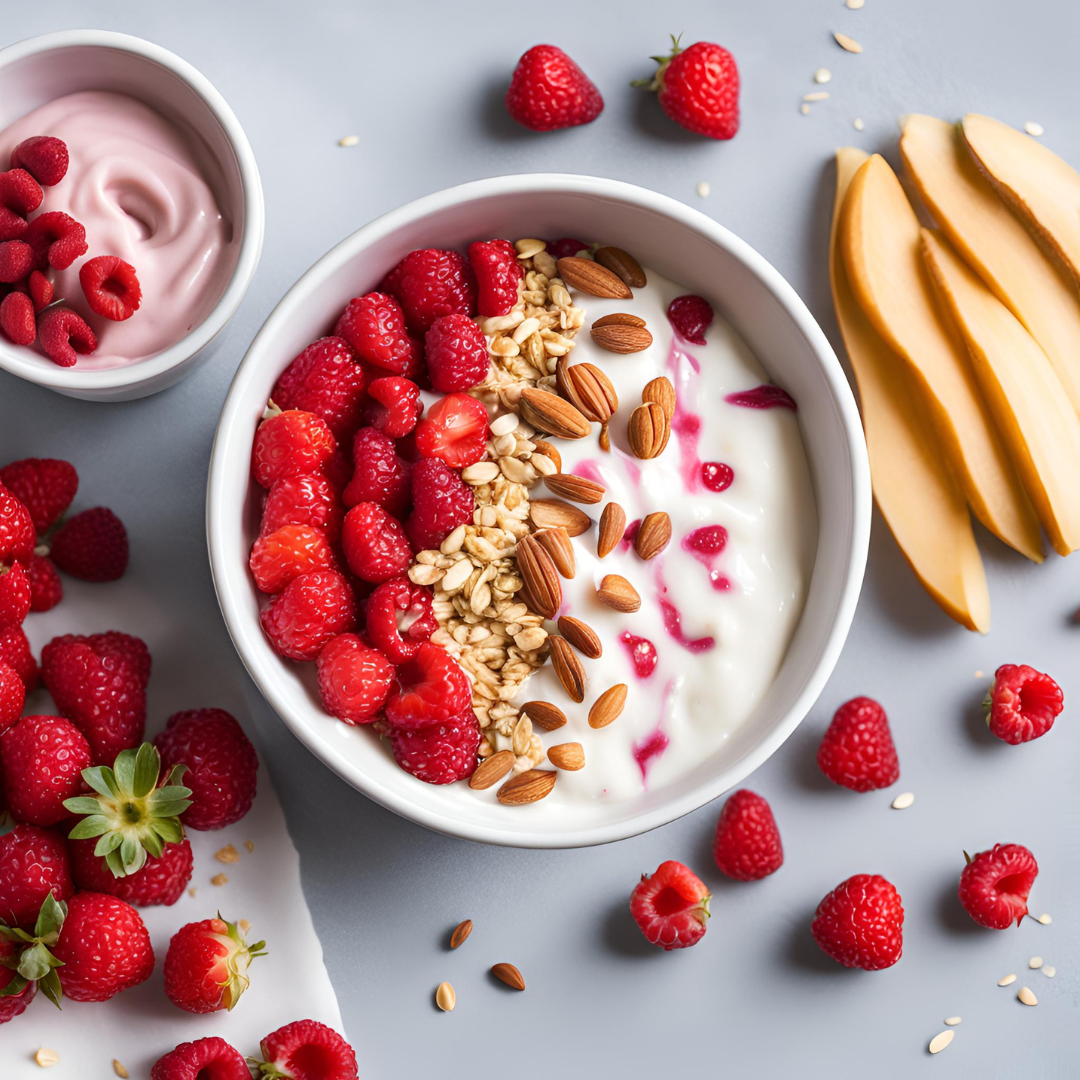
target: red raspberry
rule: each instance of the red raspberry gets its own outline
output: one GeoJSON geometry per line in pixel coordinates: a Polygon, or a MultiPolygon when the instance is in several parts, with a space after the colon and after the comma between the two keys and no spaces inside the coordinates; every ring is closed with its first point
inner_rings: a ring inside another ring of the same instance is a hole
{"type": "Polygon", "coordinates": [[[390,661],[374,648],[369,648],[356,634],[342,634],[328,642],[319,655],[317,663],[319,689],[323,705],[328,713],[349,724],[365,724],[375,720],[389,693],[394,679],[394,668],[390,661]]]}
{"type": "Polygon", "coordinates": [[[847,702],[838,709],[822,740],[817,756],[819,767],[832,782],[858,792],[865,792],[890,786],[899,779],[899,763],[885,711],[878,703],[869,698],[859,697],[847,702]]]}
{"type": "Polygon", "coordinates": [[[159,1059],[152,1068],[149,1080],[251,1080],[251,1073],[246,1060],[236,1049],[219,1037],[207,1037],[194,1041],[180,1044],[159,1059]]]}
{"type": "Polygon", "coordinates": [[[987,713],[987,723],[992,734],[1010,744],[1015,745],[1038,738],[1049,731],[1063,708],[1063,694],[1059,686],[1050,676],[1041,673],[1027,665],[1006,664],[999,667],[984,703],[987,713]]]}
{"type": "Polygon", "coordinates": [[[392,664],[400,665],[413,658],[423,642],[428,641],[439,625],[433,611],[431,593],[429,589],[411,582],[406,575],[380,584],[368,599],[366,607],[366,629],[372,643],[392,664]]]}
{"type": "MultiPolygon", "coordinates": [[[[22,1014],[36,995],[37,985],[36,981],[28,981],[18,993],[0,994],[0,1024],[7,1022],[22,1014]]],[[[0,991],[5,991],[13,980],[19,977],[16,969],[22,949],[22,943],[17,944],[0,936],[0,991]]]]}
{"type": "Polygon", "coordinates": [[[630,908],[633,918],[648,941],[668,951],[695,945],[705,934],[711,895],[705,884],[687,867],[673,859],[662,863],[653,875],[644,874],[631,895],[630,908]]]}
{"type": "Polygon", "coordinates": [[[254,747],[235,718],[224,710],[213,707],[176,713],[169,718],[165,728],[153,741],[161,755],[163,772],[181,764],[188,766],[181,783],[191,790],[191,805],[182,815],[184,826],[200,831],[216,830],[237,822],[246,815],[256,794],[258,761],[254,747]]]}
{"type": "Polygon", "coordinates": [[[342,1036],[332,1029],[313,1020],[299,1020],[281,1027],[264,1038],[261,1043],[261,1051],[264,1061],[261,1074],[267,1077],[280,1076],[285,1077],[292,1076],[300,1080],[357,1080],[358,1074],[355,1053],[342,1036]]]}
{"type": "Polygon", "coordinates": [[[302,475],[282,479],[272,484],[263,508],[260,535],[267,536],[287,525],[305,525],[322,530],[331,542],[335,542],[340,535],[343,513],[337,503],[335,492],[325,477],[320,475],[302,475]]]}
{"type": "Polygon", "coordinates": [[[404,315],[396,300],[383,292],[374,292],[351,300],[335,326],[334,333],[348,342],[360,358],[377,368],[401,375],[411,363],[413,347],[406,331],[404,315]]]}
{"type": "Polygon", "coordinates": [[[88,250],[85,229],[81,224],[67,214],[59,211],[41,213],[30,223],[23,238],[34,250],[35,255],[39,261],[59,270],[66,269],[88,250]]]}
{"type": "Polygon", "coordinates": [[[54,283],[39,270],[34,270],[30,275],[28,281],[28,288],[35,312],[39,313],[53,301],[55,290],[54,283]]]}
{"type": "Polygon", "coordinates": [[[108,894],[137,906],[173,905],[181,898],[191,879],[193,867],[193,855],[189,840],[165,844],[162,857],[149,856],[141,869],[122,877],[116,877],[104,858],[95,854],[96,838],[70,840],[68,845],[74,881],[80,890],[108,894]]]}
{"type": "Polygon", "coordinates": [[[437,318],[426,333],[425,342],[427,362],[432,388],[442,393],[466,391],[484,381],[490,371],[486,338],[475,321],[465,315],[450,315],[437,318]]]}
{"type": "Polygon", "coordinates": [[[415,434],[416,447],[424,457],[437,458],[452,468],[461,469],[482,459],[486,451],[488,432],[487,411],[482,403],[466,394],[455,393],[446,396],[437,401],[417,426],[415,434]]]}
{"type": "Polygon", "coordinates": [[[0,283],[6,283],[11,284],[19,282],[28,277],[35,267],[36,258],[33,249],[23,240],[11,240],[0,243],[0,283]]]}
{"type": "Polygon", "coordinates": [[[77,491],[79,479],[74,467],[65,460],[28,458],[13,462],[0,469],[0,482],[23,503],[29,512],[38,535],[47,532],[68,508],[77,491]]]}
{"type": "Polygon", "coordinates": [[[392,376],[375,379],[368,387],[369,401],[365,414],[366,421],[384,434],[392,438],[401,438],[413,431],[424,408],[419,396],[419,387],[412,379],[392,376]]]}
{"type": "Polygon", "coordinates": [[[547,241],[547,251],[557,260],[561,258],[577,256],[580,251],[589,249],[589,245],[579,240],[572,238],[562,238],[547,241]]]}
{"type": "Polygon", "coordinates": [[[0,173],[0,242],[22,238],[28,228],[26,217],[40,206],[43,199],[43,193],[39,184],[26,170],[13,168],[9,171],[0,173]]]}
{"type": "Polygon", "coordinates": [[[469,707],[471,700],[471,685],[459,663],[440,647],[429,642],[420,645],[412,659],[397,669],[399,685],[386,701],[386,716],[392,726],[412,730],[444,722],[465,712],[469,707]]]}
{"type": "Polygon", "coordinates": [[[257,482],[268,489],[275,481],[290,477],[319,473],[334,453],[336,442],[325,421],[311,412],[299,410],[287,410],[265,419],[258,427],[253,448],[252,471],[257,482]]]}
{"type": "Polygon", "coordinates": [[[1017,927],[1028,912],[1027,899],[1038,873],[1038,866],[1034,856],[1026,847],[1016,844],[995,844],[993,848],[970,857],[965,854],[966,864],[961,874],[958,893],[961,904],[975,922],[984,927],[995,929],[1006,929],[1015,922],[1017,927]]]}
{"type": "Polygon", "coordinates": [[[345,445],[339,445],[323,467],[323,473],[335,494],[335,500],[340,499],[340,495],[348,484],[353,472],[351,457],[345,445]]]}
{"type": "Polygon", "coordinates": [[[473,242],[468,249],[468,258],[477,280],[478,299],[477,304],[479,315],[485,317],[506,315],[517,304],[523,272],[514,246],[506,240],[497,240],[473,242]]]}
{"type": "Polygon", "coordinates": [[[61,139],[50,136],[36,136],[27,139],[20,143],[12,150],[10,163],[12,169],[22,169],[29,173],[39,184],[46,187],[58,184],[66,174],[69,162],[68,148],[61,139]]]}
{"type": "Polygon", "coordinates": [[[82,770],[91,766],[91,754],[88,742],[71,722],[59,716],[36,715],[23,717],[0,736],[0,769],[7,806],[16,819],[25,823],[45,827],[56,824],[69,816],[63,804],[66,799],[76,795],[82,784],[82,770]]]}
{"type": "Polygon", "coordinates": [[[52,538],[50,553],[52,560],[60,570],[78,579],[90,582],[106,582],[118,580],[125,573],[129,559],[129,546],[127,534],[122,522],[110,509],[97,507],[82,512],[67,520],[52,538]]]}
{"type": "Polygon", "coordinates": [[[40,675],[37,663],[32,654],[29,643],[21,627],[0,633],[0,661],[15,670],[24,684],[26,693],[32,692],[39,684],[40,675]]]}
{"type": "Polygon", "coordinates": [[[533,131],[548,131],[589,123],[599,116],[604,106],[603,98],[595,85],[566,53],[553,45],[535,45],[519,59],[505,97],[505,105],[512,118],[533,131]]]}
{"type": "Polygon", "coordinates": [[[734,880],[744,881],[759,880],[777,871],[783,863],[783,852],[780,834],[769,803],[762,797],[744,788],[732,794],[724,805],[718,820],[714,839],[713,852],[716,864],[723,873],[734,880]]]}
{"type": "Polygon", "coordinates": [[[92,354],[97,346],[97,339],[90,327],[81,317],[71,310],[62,308],[51,308],[41,314],[37,323],[41,347],[50,358],[61,367],[72,367],[77,361],[77,356],[92,354]]]}
{"type": "Polygon", "coordinates": [[[901,957],[904,913],[900,897],[893,885],[880,875],[857,874],[838,885],[819,903],[811,928],[814,938],[825,953],[842,965],[870,970],[880,970],[894,965],[901,957]]]}
{"type": "Polygon", "coordinates": [[[67,901],[75,892],[69,862],[67,844],[54,830],[18,823],[11,831],[0,837],[0,918],[11,927],[32,928],[43,903],[51,892],[57,901],[67,901]]]}
{"type": "Polygon", "coordinates": [[[28,295],[18,292],[11,292],[0,301],[0,329],[14,345],[27,346],[33,344],[37,336],[37,329],[33,302],[28,295]]]}
{"type": "Polygon", "coordinates": [[[333,637],[353,629],[356,619],[355,601],[347,580],[335,570],[325,569],[302,575],[288,584],[283,591],[275,596],[261,614],[261,623],[274,648],[281,656],[296,660],[315,660],[323,646],[333,637]]]}
{"type": "Polygon", "coordinates": [[[476,309],[476,285],[472,271],[465,259],[455,251],[436,249],[419,249],[409,253],[387,274],[380,286],[383,291],[396,297],[402,308],[407,326],[414,333],[423,335],[437,317],[456,313],[472,316],[476,309]]]}
{"type": "Polygon", "coordinates": [[[347,508],[366,502],[377,504],[394,517],[402,517],[410,503],[410,487],[407,467],[397,454],[393,440],[373,427],[360,428],[354,440],[353,447],[354,473],[351,481],[342,494],[342,500],[347,508]]]}
{"type": "Polygon", "coordinates": [[[412,468],[411,485],[412,499],[414,508],[406,522],[405,529],[415,551],[437,548],[449,533],[459,525],[471,523],[475,502],[472,489],[461,480],[458,473],[435,459],[425,459],[412,468]]]}
{"type": "Polygon", "coordinates": [[[16,722],[21,716],[25,703],[26,690],[17,671],[6,663],[0,660],[0,734],[16,722]]]}
{"type": "Polygon", "coordinates": [[[668,305],[667,314],[669,321],[678,334],[689,342],[698,345],[706,345],[705,332],[714,320],[714,311],[708,301],[698,295],[684,295],[676,298],[668,305]]]}
{"type": "Polygon", "coordinates": [[[402,525],[374,502],[360,502],[347,512],[343,525],[342,540],[346,559],[352,572],[365,581],[379,583],[407,572],[413,555],[402,525]]]}
{"type": "Polygon", "coordinates": [[[726,140],[733,138],[739,129],[739,76],[735,59],[729,51],[716,44],[701,41],[682,50],[678,39],[672,37],[673,49],[669,57],[653,57],[660,65],[653,79],[634,83],[657,93],[662,108],[671,119],[689,131],[715,139],[726,140]]]}
{"type": "Polygon", "coordinates": [[[20,563],[14,563],[9,570],[0,565],[0,630],[5,631],[22,625],[31,607],[31,585],[29,576],[20,563]]]}
{"type": "Polygon", "coordinates": [[[480,735],[479,725],[471,709],[467,709],[464,713],[439,723],[412,730],[391,727],[388,734],[394,758],[402,769],[424,782],[435,784],[447,784],[468,778],[476,769],[480,735]]]}
{"type": "Polygon", "coordinates": [[[142,292],[134,267],[115,256],[99,256],[86,261],[79,270],[79,279],[82,290],[91,310],[103,318],[118,322],[127,320],[140,308],[142,292]]]}
{"type": "Polygon", "coordinates": [[[410,336],[410,354],[407,366],[401,376],[415,382],[421,389],[429,389],[430,385],[422,341],[416,337],[410,336]]]}
{"type": "Polygon", "coordinates": [[[17,496],[0,483],[0,565],[9,565],[14,562],[28,564],[33,554],[36,538],[33,521],[30,512],[17,496]]]}
{"type": "Polygon", "coordinates": [[[272,594],[278,593],[291,581],[302,574],[334,565],[334,556],[326,537],[320,530],[304,525],[288,525],[267,536],[260,536],[255,542],[248,562],[260,591],[272,594]]]}
{"type": "Polygon", "coordinates": [[[31,593],[30,610],[34,612],[45,612],[56,606],[63,599],[63,589],[61,580],[55,566],[48,557],[33,555],[30,565],[29,574],[31,593]]]}
{"type": "Polygon", "coordinates": [[[187,924],[173,935],[164,962],[164,988],[169,1000],[180,1009],[198,1014],[233,1009],[249,984],[248,969],[252,959],[265,954],[262,941],[249,946],[237,925],[217,917],[187,924]]]}
{"type": "Polygon", "coordinates": [[[358,427],[365,400],[365,389],[370,378],[363,365],[359,363],[352,347],[341,337],[331,336],[322,338],[309,345],[292,361],[279,378],[271,393],[271,399],[282,410],[303,410],[322,417],[337,441],[345,439],[358,427]]]}

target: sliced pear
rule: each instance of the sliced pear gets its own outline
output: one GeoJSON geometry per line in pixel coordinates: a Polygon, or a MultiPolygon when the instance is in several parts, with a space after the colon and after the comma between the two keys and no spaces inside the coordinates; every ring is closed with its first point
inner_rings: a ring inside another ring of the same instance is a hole
{"type": "Polygon", "coordinates": [[[880,155],[871,156],[859,169],[852,180],[840,215],[839,242],[852,292],[875,329],[908,363],[925,397],[946,458],[978,520],[1006,543],[1037,563],[1043,559],[1039,523],[982,398],[963,341],[938,306],[928,272],[922,260],[920,224],[894,172],[880,155]]]}
{"type": "Polygon", "coordinates": [[[1080,299],[1074,282],[1044,254],[1033,237],[1002,201],[975,162],[957,127],[931,117],[915,114],[906,119],[900,144],[903,161],[922,199],[956,250],[1021,322],[1049,356],[1076,409],[1080,410],[1080,299]]]}
{"type": "Polygon", "coordinates": [[[1074,411],[1048,358],[1030,334],[961,259],[938,231],[923,229],[923,252],[939,295],[954,318],[969,351],[978,380],[1030,498],[1055,549],[1064,556],[1080,547],[1080,416],[1074,411]]]}
{"type": "Polygon", "coordinates": [[[857,383],[876,503],[899,546],[924,588],[948,615],[969,629],[987,632],[990,626],[990,603],[986,578],[964,497],[946,465],[934,428],[904,359],[883,340],[860,309],[851,290],[838,243],[838,222],[851,179],[868,156],[861,150],[846,148],[837,151],[837,185],[830,241],[830,279],[837,318],[857,383]]]}

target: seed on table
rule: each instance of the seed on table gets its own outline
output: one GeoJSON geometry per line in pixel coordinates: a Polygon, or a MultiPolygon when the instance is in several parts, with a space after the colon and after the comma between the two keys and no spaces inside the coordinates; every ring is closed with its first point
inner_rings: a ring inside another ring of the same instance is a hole
{"type": "Polygon", "coordinates": [[[1053,978],[1056,974],[1056,968],[1051,965],[1045,965],[1041,970],[1044,975],[1048,978],[1053,978]]]}
{"type": "Polygon", "coordinates": [[[59,1053],[51,1048],[40,1047],[34,1056],[35,1063],[43,1068],[47,1068],[59,1063],[60,1059],[59,1053]]]}
{"type": "Polygon", "coordinates": [[[1011,973],[999,980],[997,985],[1000,987],[1004,987],[1010,985],[1016,981],[1017,977],[1016,975],[1011,973]]]}
{"type": "Polygon", "coordinates": [[[454,930],[451,937],[450,944],[451,949],[457,949],[468,938],[472,931],[473,927],[473,923],[471,919],[467,919],[459,923],[454,930]]]}
{"type": "Polygon", "coordinates": [[[1047,925],[1051,924],[1052,920],[1051,916],[1047,913],[1043,913],[1038,917],[1037,921],[1042,925],[1047,925]]]}
{"type": "Polygon", "coordinates": [[[228,883],[228,878],[223,872],[211,877],[210,882],[212,885],[220,887],[228,883]]]}
{"type": "Polygon", "coordinates": [[[1024,986],[1018,992],[1017,996],[1019,1001],[1026,1006],[1033,1007],[1037,1005],[1038,1001],[1036,996],[1028,987],[1024,986]]]}
{"type": "Polygon", "coordinates": [[[118,1059],[113,1059],[112,1066],[115,1074],[123,1080],[128,1080],[130,1074],[124,1065],[118,1059]]]}
{"type": "Polygon", "coordinates": [[[945,1019],[944,1022],[949,1027],[960,1025],[962,1018],[958,1016],[953,1016],[945,1019]]]}
{"type": "Polygon", "coordinates": [[[914,793],[907,792],[899,795],[894,799],[891,805],[893,809],[901,810],[908,808],[914,803],[915,799],[914,793]]]}
{"type": "Polygon", "coordinates": [[[447,982],[443,982],[438,985],[435,998],[437,1006],[442,1010],[448,1012],[453,1011],[456,1005],[456,995],[452,986],[447,982]]]}
{"type": "Polygon", "coordinates": [[[1043,960],[1041,956],[1032,956],[1028,962],[1029,969],[1037,970],[1043,966],[1043,960]]]}
{"type": "Polygon", "coordinates": [[[930,1042],[928,1047],[930,1054],[936,1054],[940,1052],[950,1045],[954,1038],[955,1032],[951,1030],[945,1030],[936,1035],[930,1042]]]}
{"type": "Polygon", "coordinates": [[[240,858],[239,854],[233,844],[229,844],[219,849],[215,854],[215,859],[220,862],[228,864],[234,864],[239,862],[240,858]]]}
{"type": "Polygon", "coordinates": [[[505,962],[496,964],[491,969],[492,974],[506,985],[515,990],[522,991],[525,989],[525,984],[522,976],[519,970],[513,965],[505,962]]]}

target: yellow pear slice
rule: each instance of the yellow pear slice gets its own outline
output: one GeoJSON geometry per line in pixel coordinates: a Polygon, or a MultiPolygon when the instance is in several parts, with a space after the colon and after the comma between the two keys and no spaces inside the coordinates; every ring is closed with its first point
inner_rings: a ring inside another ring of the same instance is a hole
{"type": "Polygon", "coordinates": [[[1064,556],[1080,547],[1080,416],[1074,411],[1048,358],[1031,335],[958,256],[939,232],[923,229],[923,252],[938,292],[954,318],[969,351],[981,387],[1032,502],[1055,549],[1064,556]]]}
{"type": "Polygon", "coordinates": [[[966,349],[957,332],[938,305],[922,256],[920,224],[894,172],[880,155],[874,155],[863,164],[852,179],[840,216],[839,243],[851,288],[859,304],[879,334],[907,360],[923,392],[947,460],[977,518],[1000,539],[1034,561],[1042,561],[1040,526],[980,393],[966,349]]]}
{"type": "Polygon", "coordinates": [[[878,508],[912,569],[929,594],[949,616],[969,629],[987,632],[990,626],[990,601],[984,569],[963,495],[949,471],[935,432],[905,361],[881,338],[857,304],[850,287],[838,243],[838,222],[851,179],[868,156],[861,150],[846,148],[837,151],[837,184],[829,252],[830,279],[837,318],[858,387],[875,497],[878,508]]]}
{"type": "Polygon", "coordinates": [[[1080,299],[1074,282],[1042,253],[1037,242],[1003,202],[972,157],[957,127],[932,117],[914,114],[906,119],[900,144],[903,161],[922,199],[956,250],[1021,322],[1049,356],[1076,409],[1080,410],[1080,299]]]}

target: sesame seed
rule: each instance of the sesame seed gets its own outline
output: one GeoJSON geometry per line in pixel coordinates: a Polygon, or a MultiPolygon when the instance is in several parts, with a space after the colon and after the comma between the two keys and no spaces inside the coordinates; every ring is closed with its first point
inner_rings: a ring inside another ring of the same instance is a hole
{"type": "Polygon", "coordinates": [[[1040,956],[1032,956],[1028,962],[1029,969],[1037,970],[1043,966],[1043,958],[1040,956]]]}
{"type": "Polygon", "coordinates": [[[857,54],[863,52],[862,47],[859,43],[849,36],[838,32],[833,35],[838,45],[846,51],[857,54]]]}
{"type": "Polygon", "coordinates": [[[1051,965],[1044,965],[1041,972],[1048,978],[1054,978],[1056,974],[1056,968],[1051,965]]]}
{"type": "Polygon", "coordinates": [[[697,195],[702,198],[706,198],[710,195],[711,189],[709,183],[703,180],[696,185],[697,195]]]}
{"type": "Polygon", "coordinates": [[[949,1046],[953,1040],[955,1033],[953,1030],[946,1030],[941,1032],[930,1041],[928,1049],[931,1054],[937,1054],[949,1046]]]}
{"type": "Polygon", "coordinates": [[[831,96],[828,91],[818,91],[810,93],[804,95],[802,99],[805,102],[814,102],[826,100],[831,96]]]}
{"type": "Polygon", "coordinates": [[[247,840],[243,842],[245,848],[249,853],[253,853],[255,849],[255,842],[251,840],[247,840]]]}
{"type": "Polygon", "coordinates": [[[804,102],[800,107],[800,112],[804,115],[808,115],[810,112],[810,105],[804,102]]]}
{"type": "Polygon", "coordinates": [[[946,1025],[951,1027],[959,1025],[961,1022],[962,1018],[958,1016],[952,1016],[945,1019],[944,1022],[946,1025]]]}
{"type": "Polygon", "coordinates": [[[1044,129],[1042,125],[1036,122],[1027,121],[1024,126],[1026,133],[1033,137],[1041,137],[1044,133],[1044,129]]]}
{"type": "Polygon", "coordinates": [[[846,8],[853,10],[859,10],[864,6],[865,0],[846,0],[846,8]]]}
{"type": "Polygon", "coordinates": [[[863,131],[865,126],[862,118],[855,118],[853,122],[853,127],[858,131],[863,131]]]}
{"type": "Polygon", "coordinates": [[[357,146],[360,140],[358,135],[348,135],[339,139],[337,144],[338,146],[347,148],[357,146]]]}
{"type": "Polygon", "coordinates": [[[1037,921],[1042,925],[1050,925],[1052,921],[1051,916],[1047,913],[1043,913],[1038,917],[1037,921]]]}
{"type": "Polygon", "coordinates": [[[894,799],[891,805],[893,809],[900,810],[908,808],[914,803],[915,799],[914,793],[907,792],[899,795],[894,799]]]}
{"type": "Polygon", "coordinates": [[[1008,974],[999,980],[997,985],[1000,987],[1004,987],[1010,985],[1016,981],[1017,977],[1015,974],[1008,974]]]}
{"type": "Polygon", "coordinates": [[[831,71],[828,69],[823,67],[816,70],[813,75],[813,80],[815,83],[822,84],[828,83],[832,77],[831,71]]]}
{"type": "Polygon", "coordinates": [[[223,872],[211,877],[210,882],[212,885],[220,887],[228,883],[228,878],[223,872]]]}
{"type": "Polygon", "coordinates": [[[1024,986],[1018,991],[1017,998],[1024,1005],[1032,1007],[1037,1005],[1038,1001],[1036,995],[1028,987],[1024,986]]]}

